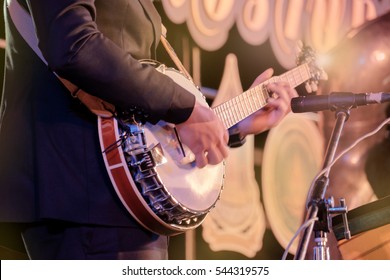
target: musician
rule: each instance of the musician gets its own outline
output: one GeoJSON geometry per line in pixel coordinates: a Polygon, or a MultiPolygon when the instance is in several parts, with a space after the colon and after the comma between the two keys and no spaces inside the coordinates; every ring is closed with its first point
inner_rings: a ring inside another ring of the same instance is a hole
{"type": "MultiPolygon", "coordinates": [[[[167,259],[168,238],[148,231],[138,224],[125,209],[114,191],[102,158],[98,135],[96,118],[79,99],[73,98],[54,73],[66,79],[92,95],[100,98],[115,106],[118,111],[131,109],[152,124],[162,120],[175,124],[183,143],[191,149],[196,157],[196,164],[199,168],[220,163],[228,156],[228,132],[210,108],[200,106],[193,95],[159,72],[154,67],[140,64],[139,60],[147,58],[156,59],[156,48],[159,43],[161,31],[161,20],[151,0],[117,0],[113,1],[95,0],[17,0],[32,15],[39,40],[39,48],[48,65],[43,62],[22,38],[11,21],[8,11],[5,16],[7,42],[4,87],[0,113],[0,236],[4,239],[12,239],[15,249],[25,247],[30,259],[167,259]]],[[[276,125],[290,110],[289,101],[297,92],[284,83],[275,83],[268,86],[268,90],[277,94],[278,98],[270,100],[265,110],[261,110],[237,125],[241,141],[248,134],[259,133],[276,125]]],[[[258,84],[272,75],[272,70],[267,70],[255,80],[254,85],[258,84]]]]}

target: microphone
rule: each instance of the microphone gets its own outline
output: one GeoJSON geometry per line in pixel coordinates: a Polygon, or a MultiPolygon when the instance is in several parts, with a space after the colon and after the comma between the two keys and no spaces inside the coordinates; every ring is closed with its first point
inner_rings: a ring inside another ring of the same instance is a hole
{"type": "Polygon", "coordinates": [[[378,104],[390,101],[390,93],[386,93],[382,92],[378,93],[362,93],[340,92],[335,92],[328,95],[322,95],[304,96],[292,98],[291,103],[291,108],[294,113],[314,112],[326,110],[336,111],[338,109],[342,108],[346,109],[353,108],[360,106],[364,106],[370,104],[378,104]]]}

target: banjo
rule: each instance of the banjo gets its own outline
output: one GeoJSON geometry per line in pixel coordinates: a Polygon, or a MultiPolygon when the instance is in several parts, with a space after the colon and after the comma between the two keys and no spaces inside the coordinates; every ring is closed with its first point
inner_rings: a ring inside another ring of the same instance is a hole
{"type": "MultiPolygon", "coordinates": [[[[131,114],[127,117],[121,118],[98,116],[99,138],[103,157],[110,179],[117,194],[127,211],[145,228],[156,233],[164,235],[176,235],[197,227],[201,224],[219,199],[223,189],[224,171],[224,162],[217,165],[208,165],[203,168],[196,168],[193,153],[180,141],[173,124],[161,121],[154,125],[137,121],[131,114]]],[[[314,84],[320,79],[323,72],[314,63],[313,51],[305,46],[303,53],[297,58],[300,65],[280,76],[276,76],[213,108],[212,109],[228,129],[266,105],[270,94],[266,89],[266,84],[278,81],[287,81],[293,88],[304,82],[314,84]]],[[[173,68],[168,67],[163,64],[153,63],[156,69],[193,94],[206,106],[208,105],[200,90],[181,72],[173,68]]]]}

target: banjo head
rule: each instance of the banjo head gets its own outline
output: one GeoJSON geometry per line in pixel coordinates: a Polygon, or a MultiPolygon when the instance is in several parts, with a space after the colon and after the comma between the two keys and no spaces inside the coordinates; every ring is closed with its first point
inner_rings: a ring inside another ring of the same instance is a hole
{"type": "MultiPolygon", "coordinates": [[[[208,165],[203,168],[196,168],[195,162],[183,163],[183,158],[180,147],[172,127],[167,124],[159,123],[155,127],[147,124],[144,129],[147,141],[150,145],[154,146],[158,144],[161,145],[166,163],[159,164],[156,168],[157,173],[162,184],[165,186],[166,190],[177,202],[190,211],[202,213],[207,212],[213,207],[219,198],[223,182],[224,174],[224,162],[217,165],[208,165]]],[[[187,153],[191,151],[186,149],[187,153]]]]}

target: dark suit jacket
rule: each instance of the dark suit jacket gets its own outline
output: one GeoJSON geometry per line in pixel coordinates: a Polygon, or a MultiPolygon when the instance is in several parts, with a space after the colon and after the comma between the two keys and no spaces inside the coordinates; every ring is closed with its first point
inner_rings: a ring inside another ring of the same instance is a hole
{"type": "Polygon", "coordinates": [[[122,108],[137,106],[150,116],[150,123],[161,119],[178,124],[188,118],[193,108],[194,97],[151,66],[141,66],[137,59],[154,58],[162,23],[150,0],[33,0],[29,6],[36,25],[40,48],[48,64],[49,68],[39,59],[18,34],[6,13],[6,37],[7,43],[5,76],[3,97],[0,113],[0,222],[31,222],[46,219],[58,219],[82,223],[110,225],[131,225],[136,224],[119,201],[112,187],[103,162],[99,144],[96,119],[77,99],[72,98],[53,73],[53,71],[77,85],[86,91],[122,108]]]}

